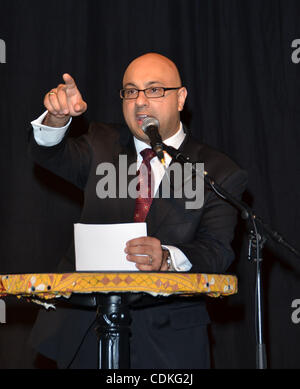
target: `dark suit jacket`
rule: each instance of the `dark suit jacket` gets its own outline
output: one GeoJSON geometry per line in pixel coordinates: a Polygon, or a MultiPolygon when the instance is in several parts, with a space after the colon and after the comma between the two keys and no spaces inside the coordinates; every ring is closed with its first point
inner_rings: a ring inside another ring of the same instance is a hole
{"type": "MultiPolygon", "coordinates": [[[[118,183],[119,165],[119,154],[127,155],[129,165],[137,160],[132,136],[128,128],[97,124],[91,124],[88,134],[76,139],[66,137],[60,144],[52,147],[43,147],[36,144],[32,135],[30,143],[31,154],[37,163],[64,178],[83,190],[85,197],[80,223],[94,224],[103,223],[128,223],[133,221],[135,200],[131,198],[114,198],[98,199],[96,192],[96,186],[101,177],[96,174],[97,166],[103,162],[110,162],[116,166],[118,183]]],[[[237,214],[235,209],[225,201],[219,198],[209,187],[205,186],[203,207],[191,210],[185,207],[186,198],[172,198],[155,198],[146,219],[148,235],[158,238],[162,244],[177,246],[187,257],[192,264],[191,272],[214,273],[224,273],[234,258],[230,244],[233,237],[237,214]]],[[[159,367],[163,368],[206,367],[207,358],[199,359],[199,346],[203,349],[207,347],[204,339],[203,326],[209,321],[203,298],[192,302],[185,299],[175,298],[169,303],[146,308],[132,309],[132,352],[131,359],[132,367],[159,367]],[[145,348],[149,352],[145,359],[145,348]],[[144,336],[147,332],[150,338],[144,336]]],[[[64,366],[71,358],[92,317],[76,311],[72,320],[70,310],[60,317],[51,313],[54,318],[51,330],[47,336],[36,329],[32,341],[33,346],[44,343],[44,353],[59,361],[59,366],[64,366]],[[53,346],[60,333],[60,346],[53,346]],[[77,330],[74,329],[74,321],[79,324],[77,330]],[[73,333],[67,328],[73,325],[73,333]]],[[[208,146],[197,142],[188,132],[180,149],[183,154],[189,156],[191,161],[204,163],[205,170],[220,184],[236,197],[240,197],[246,185],[246,174],[230,158],[208,146]]],[[[74,271],[74,250],[73,245],[59,267],[59,271],[74,271]]],[[[41,321],[37,328],[45,328],[45,323],[49,323],[50,316],[48,312],[41,321]]],[[[83,366],[86,359],[82,354],[82,364],[78,360],[78,367],[83,366]]]]}

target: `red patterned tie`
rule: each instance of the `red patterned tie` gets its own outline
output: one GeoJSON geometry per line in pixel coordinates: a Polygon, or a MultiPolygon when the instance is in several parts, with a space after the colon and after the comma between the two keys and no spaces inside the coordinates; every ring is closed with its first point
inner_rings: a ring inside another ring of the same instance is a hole
{"type": "Polygon", "coordinates": [[[137,186],[138,196],[136,199],[134,218],[134,222],[144,222],[151,205],[153,199],[152,196],[153,183],[154,181],[151,172],[151,167],[150,162],[152,158],[156,156],[156,154],[151,148],[146,148],[140,152],[143,158],[142,163],[138,172],[139,178],[139,182],[137,186]]]}

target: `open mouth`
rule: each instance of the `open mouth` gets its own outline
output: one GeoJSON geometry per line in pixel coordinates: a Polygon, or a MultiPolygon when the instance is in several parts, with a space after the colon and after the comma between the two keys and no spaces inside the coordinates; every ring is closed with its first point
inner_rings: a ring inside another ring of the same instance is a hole
{"type": "Polygon", "coordinates": [[[137,114],[136,117],[137,123],[138,121],[139,126],[141,126],[143,122],[149,115],[145,114],[137,114]]]}

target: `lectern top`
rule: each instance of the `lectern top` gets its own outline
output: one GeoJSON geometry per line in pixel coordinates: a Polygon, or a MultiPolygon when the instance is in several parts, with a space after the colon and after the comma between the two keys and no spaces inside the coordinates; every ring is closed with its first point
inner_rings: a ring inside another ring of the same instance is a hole
{"type": "Polygon", "coordinates": [[[15,295],[19,297],[34,296],[44,299],[52,299],[56,297],[69,297],[73,293],[88,293],[99,292],[103,293],[116,292],[142,292],[154,295],[165,295],[178,294],[182,295],[203,294],[213,297],[225,296],[237,293],[237,279],[235,275],[215,274],[164,272],[153,273],[145,272],[105,272],[101,273],[95,272],[76,272],[72,273],[60,273],[18,274],[0,275],[0,296],[9,295],[15,295]]]}

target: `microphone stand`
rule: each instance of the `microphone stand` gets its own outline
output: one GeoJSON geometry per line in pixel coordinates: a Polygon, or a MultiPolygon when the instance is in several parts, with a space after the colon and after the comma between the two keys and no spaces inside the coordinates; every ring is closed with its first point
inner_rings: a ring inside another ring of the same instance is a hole
{"type": "MultiPolygon", "coordinates": [[[[293,247],[277,232],[273,230],[258,217],[246,203],[237,199],[228,192],[221,186],[216,183],[212,177],[211,177],[204,171],[203,179],[209,185],[218,196],[224,200],[230,203],[239,210],[243,219],[248,221],[250,228],[248,250],[248,259],[256,262],[256,277],[255,300],[255,315],[256,337],[256,369],[266,369],[267,367],[266,349],[263,337],[262,296],[261,265],[263,259],[262,256],[262,249],[267,239],[266,234],[274,240],[290,250],[294,254],[300,258],[300,253],[293,247]],[[260,229],[257,227],[259,223],[260,229]]],[[[195,163],[191,162],[189,157],[184,155],[176,149],[163,143],[163,149],[175,160],[183,164],[186,163],[190,163],[194,173],[199,174],[195,167],[195,163]]]]}

